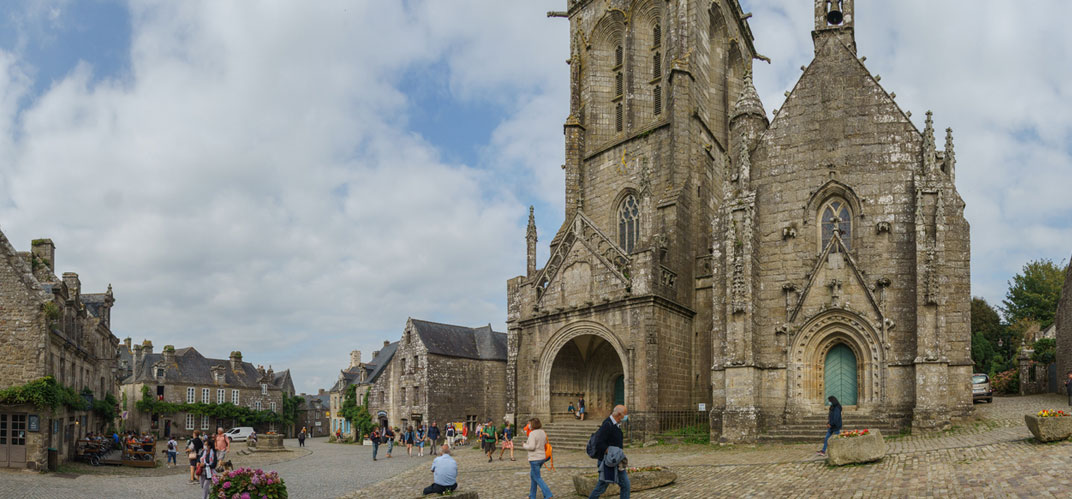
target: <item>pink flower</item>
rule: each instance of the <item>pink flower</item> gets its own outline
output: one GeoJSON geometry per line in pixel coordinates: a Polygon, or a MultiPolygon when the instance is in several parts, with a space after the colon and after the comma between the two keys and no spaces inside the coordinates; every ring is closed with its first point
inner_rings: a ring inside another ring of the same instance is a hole
{"type": "Polygon", "coordinates": [[[241,495],[241,499],[251,499],[251,497],[248,493],[244,493],[241,495]]]}
{"type": "Polygon", "coordinates": [[[227,489],[231,487],[231,483],[232,482],[228,481],[224,483],[223,486],[224,489],[227,489]]]}

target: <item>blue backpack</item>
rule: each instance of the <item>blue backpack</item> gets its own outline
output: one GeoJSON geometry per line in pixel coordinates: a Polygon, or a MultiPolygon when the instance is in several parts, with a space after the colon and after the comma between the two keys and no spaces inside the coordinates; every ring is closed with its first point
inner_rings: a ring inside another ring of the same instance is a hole
{"type": "Polygon", "coordinates": [[[599,432],[598,428],[590,437],[588,441],[585,449],[587,454],[590,458],[597,459],[601,458],[597,454],[597,436],[599,432]]]}

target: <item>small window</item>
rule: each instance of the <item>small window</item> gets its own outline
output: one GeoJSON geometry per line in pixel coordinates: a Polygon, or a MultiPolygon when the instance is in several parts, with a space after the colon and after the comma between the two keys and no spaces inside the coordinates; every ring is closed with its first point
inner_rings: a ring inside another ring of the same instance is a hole
{"type": "Polygon", "coordinates": [[[239,390],[235,389],[234,388],[231,392],[231,403],[235,405],[239,405],[239,390]]]}
{"type": "Polygon", "coordinates": [[[191,387],[189,387],[187,391],[187,403],[195,403],[195,399],[196,395],[195,392],[195,388],[191,387]]]}
{"type": "Polygon", "coordinates": [[[662,61],[660,52],[654,52],[652,60],[653,65],[652,70],[653,79],[661,78],[661,71],[662,61]]]}
{"type": "Polygon", "coordinates": [[[261,384],[261,389],[262,395],[266,395],[268,390],[268,385],[266,384],[261,384]]]}
{"type": "Polygon", "coordinates": [[[615,112],[616,116],[615,115],[616,125],[616,131],[619,132],[623,131],[623,107],[621,103],[616,104],[615,112]]]}
{"type": "Polygon", "coordinates": [[[635,197],[630,194],[622,201],[618,211],[619,231],[619,246],[627,253],[632,253],[635,248],[639,233],[639,205],[635,197]]]}
{"type": "Polygon", "coordinates": [[[274,401],[270,403],[270,411],[275,412],[276,410],[276,404],[274,401]]]}
{"type": "Polygon", "coordinates": [[[660,115],[662,110],[661,86],[655,86],[653,90],[653,115],[660,115]]]}
{"type": "Polygon", "coordinates": [[[208,388],[203,388],[202,391],[202,402],[207,404],[210,403],[210,389],[208,388]]]}
{"type": "Polygon", "coordinates": [[[263,410],[263,406],[261,401],[259,400],[255,402],[255,408],[258,412],[259,411],[263,410]]]}
{"type": "Polygon", "coordinates": [[[824,251],[832,239],[835,231],[840,232],[840,238],[846,248],[851,251],[852,214],[847,203],[842,198],[835,198],[830,200],[824,205],[820,212],[821,216],[820,222],[821,232],[821,244],[820,251],[824,251]]]}
{"type": "Polygon", "coordinates": [[[616,97],[622,96],[624,91],[624,77],[622,72],[617,72],[615,78],[616,84],[616,97]]]}
{"type": "Polygon", "coordinates": [[[659,23],[655,23],[652,29],[653,35],[653,47],[659,47],[661,44],[661,26],[659,23]]]}
{"type": "Polygon", "coordinates": [[[622,45],[618,45],[615,50],[615,66],[621,66],[623,63],[624,54],[622,45]]]}
{"type": "Polygon", "coordinates": [[[192,414],[187,414],[186,417],[186,428],[187,430],[191,430],[195,429],[195,422],[194,415],[192,414]]]}
{"type": "Polygon", "coordinates": [[[162,368],[157,368],[156,371],[156,377],[163,377],[165,372],[166,371],[162,368]]]}
{"type": "Polygon", "coordinates": [[[225,402],[226,401],[225,390],[223,389],[217,389],[217,404],[221,404],[225,402]]]}
{"type": "Polygon", "coordinates": [[[208,430],[209,428],[209,416],[207,415],[202,415],[201,420],[201,429],[204,430],[208,430]]]}

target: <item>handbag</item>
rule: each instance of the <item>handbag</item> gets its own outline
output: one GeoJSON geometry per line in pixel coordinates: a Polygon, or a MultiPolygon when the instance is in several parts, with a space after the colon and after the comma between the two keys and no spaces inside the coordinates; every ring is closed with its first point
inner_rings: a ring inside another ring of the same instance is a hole
{"type": "Polygon", "coordinates": [[[203,474],[204,470],[204,464],[202,463],[198,463],[195,469],[195,476],[200,476],[203,474]]]}
{"type": "Polygon", "coordinates": [[[197,457],[197,453],[194,451],[190,451],[188,454],[188,458],[191,459],[196,459],[197,457]]]}

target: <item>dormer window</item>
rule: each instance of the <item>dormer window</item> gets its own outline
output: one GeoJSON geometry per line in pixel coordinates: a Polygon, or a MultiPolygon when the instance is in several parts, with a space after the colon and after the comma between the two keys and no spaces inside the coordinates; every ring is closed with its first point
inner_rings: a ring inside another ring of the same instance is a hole
{"type": "Polygon", "coordinates": [[[261,384],[261,391],[262,395],[267,395],[268,391],[268,385],[266,384],[261,384]]]}
{"type": "Polygon", "coordinates": [[[164,377],[165,373],[165,369],[161,368],[156,368],[156,377],[160,378],[164,377]]]}

